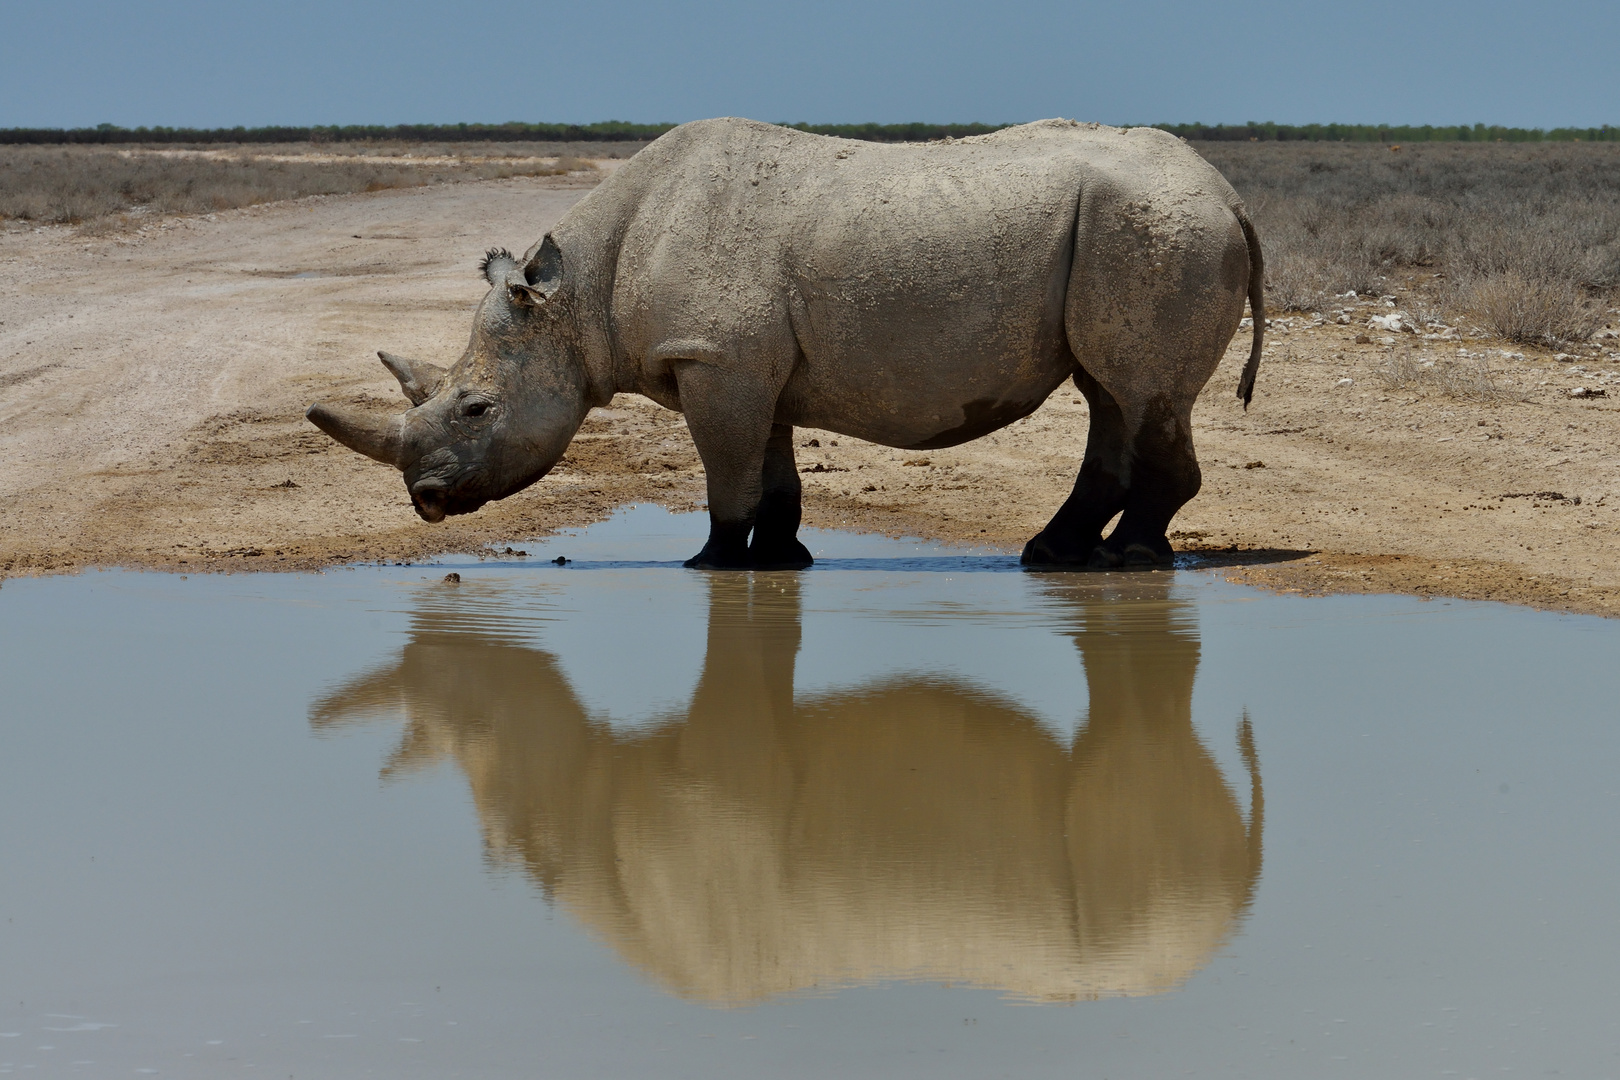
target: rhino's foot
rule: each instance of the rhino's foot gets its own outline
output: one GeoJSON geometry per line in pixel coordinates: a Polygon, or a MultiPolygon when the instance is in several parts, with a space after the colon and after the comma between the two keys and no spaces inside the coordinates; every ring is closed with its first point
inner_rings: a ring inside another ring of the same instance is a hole
{"type": "Polygon", "coordinates": [[[1134,541],[1121,543],[1111,538],[1093,549],[1089,562],[1091,568],[1100,570],[1117,569],[1150,569],[1170,567],[1173,563],[1173,551],[1167,539],[1163,538],[1148,542],[1134,541]]]}
{"type": "Polygon", "coordinates": [[[1020,558],[1021,565],[1034,569],[1065,570],[1084,570],[1093,568],[1091,564],[1094,551],[1100,542],[1100,536],[1094,536],[1076,541],[1064,542],[1053,537],[1046,529],[1026,543],[1020,558]]]}
{"type": "Polygon", "coordinates": [[[684,568],[715,571],[720,570],[750,570],[754,568],[752,561],[745,556],[741,558],[717,556],[706,546],[703,551],[683,562],[684,568]]]}
{"type": "Polygon", "coordinates": [[[707,570],[751,570],[754,564],[747,544],[749,526],[727,526],[717,524],[711,527],[711,534],[703,549],[698,554],[682,563],[685,568],[707,570]]]}
{"type": "Polygon", "coordinates": [[[768,539],[762,542],[757,541],[750,549],[753,568],[757,570],[803,570],[813,565],[814,560],[807,548],[793,536],[784,538],[768,539]]]}

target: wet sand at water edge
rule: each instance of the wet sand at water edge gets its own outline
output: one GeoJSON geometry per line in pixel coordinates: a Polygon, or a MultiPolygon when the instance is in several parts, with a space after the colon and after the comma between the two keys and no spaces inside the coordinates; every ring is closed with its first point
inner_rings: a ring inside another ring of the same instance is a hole
{"type": "MultiPolygon", "coordinates": [[[[301,418],[313,399],[390,411],[405,403],[374,352],[378,348],[448,363],[459,354],[485,286],[474,265],[487,246],[527,247],[586,191],[590,179],[555,177],[464,183],[297,201],[152,223],[138,232],[89,237],[67,227],[0,231],[0,500],[0,577],[113,565],[170,570],[306,570],[349,561],[411,561],[533,538],[600,519],[627,502],[655,502],[681,511],[702,505],[702,472],[680,417],[632,395],[592,414],[561,465],[540,484],[474,515],[431,527],[415,518],[397,473],[336,445],[301,418]]],[[[1434,355],[1487,351],[1503,394],[1481,403],[1387,377],[1394,356],[1418,346],[1419,334],[1355,340],[1375,306],[1360,306],[1347,326],[1297,317],[1273,328],[1253,405],[1246,413],[1233,395],[1248,336],[1240,334],[1193,416],[1205,486],[1172,524],[1172,541],[1250,584],[1301,592],[1394,592],[1493,600],[1620,616],[1620,383],[1613,343],[1573,359],[1492,342],[1433,342],[1434,355]],[[1578,384],[1616,395],[1569,397],[1578,384]]],[[[1084,448],[1088,412],[1068,385],[1034,415],[994,435],[948,451],[896,451],[813,430],[797,433],[807,524],[1019,549],[1068,494],[1084,448]]]]}

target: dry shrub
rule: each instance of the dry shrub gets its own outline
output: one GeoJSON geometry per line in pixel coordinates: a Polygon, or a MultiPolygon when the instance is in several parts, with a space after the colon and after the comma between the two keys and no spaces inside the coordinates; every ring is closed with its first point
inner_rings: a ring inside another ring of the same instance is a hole
{"type": "Polygon", "coordinates": [[[1492,371],[1487,360],[1479,356],[1456,357],[1430,356],[1408,347],[1393,353],[1379,376],[1385,387],[1394,390],[1435,393],[1458,399],[1487,403],[1523,400],[1524,393],[1504,377],[1492,371]]]}
{"type": "Polygon", "coordinates": [[[1409,145],[1396,152],[1375,143],[1197,143],[1197,149],[1227,176],[1249,207],[1266,250],[1268,294],[1275,310],[1322,310],[1332,296],[1353,290],[1361,294],[1389,291],[1394,270],[1421,267],[1444,273],[1457,285],[1447,298],[1472,308],[1471,288],[1495,289],[1490,280],[1513,272],[1531,284],[1532,306],[1563,313],[1515,340],[1577,340],[1589,334],[1586,319],[1569,300],[1620,288],[1620,143],[1485,144],[1439,143],[1409,145]]]}
{"type": "Polygon", "coordinates": [[[1458,301],[1477,317],[1486,328],[1503,338],[1527,344],[1554,345],[1566,341],[1586,341],[1603,326],[1604,309],[1590,299],[1585,288],[1567,278],[1556,276],[1533,278],[1511,269],[1463,280],[1457,287],[1458,301]]]}

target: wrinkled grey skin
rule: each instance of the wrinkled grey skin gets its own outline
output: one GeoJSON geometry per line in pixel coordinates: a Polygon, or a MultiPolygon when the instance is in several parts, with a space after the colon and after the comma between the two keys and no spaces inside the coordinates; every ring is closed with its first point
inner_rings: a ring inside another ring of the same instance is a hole
{"type": "Polygon", "coordinates": [[[468,349],[450,370],[381,353],[415,407],[383,423],[315,404],[308,417],[341,443],[400,468],[419,514],[428,521],[467,512],[533,484],[557,462],[590,408],[632,391],[683,412],[706,470],[712,533],[690,566],[713,569],[806,568],[812,557],[797,539],[801,495],[791,428],[812,426],[890,446],[931,450],[975,439],[1029,414],[1070,377],[1091,404],[1089,440],[1074,492],[1022,554],[1026,565],[1076,568],[1166,564],[1168,522],[1201,484],[1189,428],[1192,405],[1237,330],[1246,297],[1256,318],[1253,348],[1238,393],[1248,403],[1264,328],[1260,248],[1238,198],[1222,177],[1181,141],[1161,131],[1044,121],[945,144],[887,145],[832,139],[741,119],[684,124],[651,144],[579,203],[521,259],[493,251],[483,267],[492,288],[479,307],[468,349]]]}

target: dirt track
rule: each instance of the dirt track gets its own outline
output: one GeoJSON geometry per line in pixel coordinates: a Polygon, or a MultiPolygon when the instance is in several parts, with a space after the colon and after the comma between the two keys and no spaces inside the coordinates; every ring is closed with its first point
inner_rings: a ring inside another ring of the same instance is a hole
{"type": "MultiPolygon", "coordinates": [[[[468,517],[429,527],[413,515],[397,473],[338,447],[301,419],[311,399],[399,409],[403,398],[374,355],[378,347],[446,362],[459,354],[484,285],[474,266],[486,246],[527,247],[583,193],[582,181],[546,178],[459,184],[293,202],[170,222],[133,236],[88,238],[66,228],[0,232],[0,496],[8,509],[0,540],[0,576],[114,565],[171,569],[307,569],[349,560],[404,560],[519,541],[592,520],[631,500],[691,509],[702,502],[702,475],[680,418],[636,397],[593,414],[560,468],[538,486],[468,517]]],[[[1415,593],[1506,601],[1620,616],[1620,392],[1614,351],[1573,361],[1535,355],[1497,362],[1525,399],[1482,405],[1384,385],[1389,345],[1353,343],[1367,307],[1353,323],[1273,333],[1254,405],[1246,414],[1232,396],[1247,339],[1240,337],[1195,413],[1205,489],[1177,518],[1171,538],[1184,550],[1204,551],[1237,579],[1289,590],[1415,593]],[[1604,386],[1616,397],[1569,399],[1573,385],[1604,386]]],[[[1032,417],[981,441],[948,451],[898,452],[811,430],[799,433],[808,523],[994,544],[1016,551],[1067,494],[1084,445],[1087,410],[1066,387],[1032,417]]]]}

